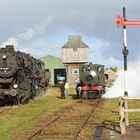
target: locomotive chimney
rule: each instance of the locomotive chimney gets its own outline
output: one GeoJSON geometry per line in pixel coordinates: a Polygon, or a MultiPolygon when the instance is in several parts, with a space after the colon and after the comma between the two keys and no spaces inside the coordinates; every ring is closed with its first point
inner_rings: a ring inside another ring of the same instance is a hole
{"type": "Polygon", "coordinates": [[[14,51],[14,45],[6,45],[6,50],[9,51],[14,51]]]}
{"type": "Polygon", "coordinates": [[[4,49],[2,46],[1,51],[5,51],[5,47],[4,49]]]}

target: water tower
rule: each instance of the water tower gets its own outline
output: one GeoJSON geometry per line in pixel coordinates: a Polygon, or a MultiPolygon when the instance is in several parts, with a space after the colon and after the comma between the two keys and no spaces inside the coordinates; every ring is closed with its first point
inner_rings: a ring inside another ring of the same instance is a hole
{"type": "Polygon", "coordinates": [[[77,35],[75,36],[70,36],[68,37],[68,41],[62,48],[62,55],[63,63],[66,65],[67,69],[67,81],[69,82],[70,86],[74,86],[75,85],[74,80],[79,78],[79,69],[80,65],[82,65],[88,62],[88,51],[89,47],[81,40],[81,36],[77,35]]]}

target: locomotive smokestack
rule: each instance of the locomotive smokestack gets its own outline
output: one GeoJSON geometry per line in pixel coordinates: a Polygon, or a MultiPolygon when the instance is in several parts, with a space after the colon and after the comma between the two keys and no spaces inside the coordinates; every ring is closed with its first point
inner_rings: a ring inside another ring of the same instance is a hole
{"type": "Polygon", "coordinates": [[[6,50],[10,51],[14,51],[14,45],[6,45],[6,50]]]}

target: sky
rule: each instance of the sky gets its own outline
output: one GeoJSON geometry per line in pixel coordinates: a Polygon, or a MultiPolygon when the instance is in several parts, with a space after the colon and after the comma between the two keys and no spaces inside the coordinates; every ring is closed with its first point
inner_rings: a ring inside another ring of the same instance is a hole
{"type": "MultiPolygon", "coordinates": [[[[15,45],[16,50],[18,50],[26,52],[37,58],[39,58],[48,55],[53,55],[58,57],[62,57],[61,52],[61,48],[68,40],[68,35],[81,35],[83,42],[89,46],[89,54],[88,61],[95,63],[103,64],[108,67],[111,66],[116,66],[123,67],[123,57],[122,53],[123,45],[122,27],[116,27],[114,23],[114,17],[118,14],[122,14],[122,9],[124,5],[126,8],[126,16],[128,20],[140,20],[140,11],[139,4],[140,6],[140,1],[136,0],[135,1],[129,0],[68,0],[37,0],[39,1],[31,0],[0,0],[0,15],[1,19],[0,26],[0,46],[2,47],[7,44],[11,44],[15,45]]],[[[128,51],[129,49],[128,63],[137,63],[140,59],[140,27],[127,27],[128,51]]]]}

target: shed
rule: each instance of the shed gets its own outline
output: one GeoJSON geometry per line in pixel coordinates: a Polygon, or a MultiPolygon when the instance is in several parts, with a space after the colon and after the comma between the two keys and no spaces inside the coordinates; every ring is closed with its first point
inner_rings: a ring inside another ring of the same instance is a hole
{"type": "Polygon", "coordinates": [[[48,56],[45,56],[39,59],[42,60],[45,64],[45,69],[49,71],[51,76],[50,79],[50,80],[49,84],[53,86],[59,85],[58,84],[60,80],[66,80],[66,68],[62,61],[62,59],[55,56],[50,55],[46,55],[48,56]]]}

